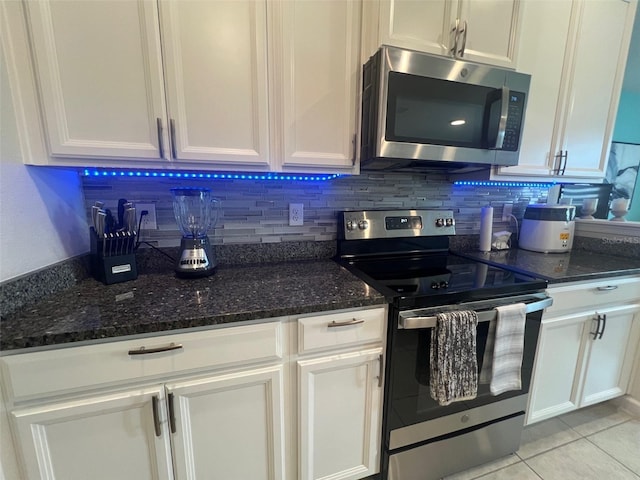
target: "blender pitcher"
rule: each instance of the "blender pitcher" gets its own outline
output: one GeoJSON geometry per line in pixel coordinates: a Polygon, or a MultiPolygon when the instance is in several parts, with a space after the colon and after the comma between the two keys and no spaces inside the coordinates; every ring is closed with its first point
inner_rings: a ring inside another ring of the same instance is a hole
{"type": "Polygon", "coordinates": [[[179,228],[182,234],[179,257],[175,269],[177,275],[183,277],[200,277],[213,274],[217,263],[207,235],[208,230],[216,225],[217,220],[219,201],[212,197],[210,188],[172,188],[174,214],[179,228]]]}

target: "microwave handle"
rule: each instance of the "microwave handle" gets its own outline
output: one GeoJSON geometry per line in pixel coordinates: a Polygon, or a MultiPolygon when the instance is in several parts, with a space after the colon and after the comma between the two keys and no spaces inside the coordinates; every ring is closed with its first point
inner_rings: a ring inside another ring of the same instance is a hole
{"type": "Polygon", "coordinates": [[[506,127],[508,118],[509,106],[509,100],[510,90],[504,85],[501,90],[501,106],[500,117],[496,139],[495,143],[493,148],[497,149],[501,149],[503,147],[504,139],[506,131],[506,127]]]}

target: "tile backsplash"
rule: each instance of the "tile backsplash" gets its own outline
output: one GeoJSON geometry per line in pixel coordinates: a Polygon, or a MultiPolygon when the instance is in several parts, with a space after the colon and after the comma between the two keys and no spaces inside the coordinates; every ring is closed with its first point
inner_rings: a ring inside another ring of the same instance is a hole
{"type": "Polygon", "coordinates": [[[478,234],[479,230],[480,208],[487,205],[494,206],[494,229],[515,229],[515,225],[508,222],[501,222],[502,206],[507,202],[513,203],[513,214],[520,219],[527,204],[546,201],[548,189],[544,184],[532,184],[528,186],[508,184],[476,185],[455,185],[444,174],[364,173],[357,176],[345,176],[326,181],[234,180],[222,180],[121,177],[82,177],[88,219],[90,207],[97,199],[102,201],[115,212],[119,197],[137,203],[154,203],[156,207],[158,230],[144,230],[142,239],[160,247],[179,246],[180,234],[174,218],[170,189],[177,186],[209,187],[221,202],[220,214],[215,230],[208,233],[213,244],[244,244],[298,241],[323,241],[336,239],[336,213],[341,210],[383,208],[415,208],[454,209],[458,235],[478,234]],[[303,203],[303,226],[289,226],[289,203],[303,203]]]}

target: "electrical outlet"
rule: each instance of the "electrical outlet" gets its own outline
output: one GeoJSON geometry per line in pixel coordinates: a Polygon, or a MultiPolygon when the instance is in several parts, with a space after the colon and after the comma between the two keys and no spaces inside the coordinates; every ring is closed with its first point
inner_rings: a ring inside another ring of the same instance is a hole
{"type": "Polygon", "coordinates": [[[156,213],[155,204],[151,203],[136,203],[135,205],[138,216],[138,222],[143,211],[148,211],[148,214],[142,216],[142,221],[140,227],[141,230],[157,230],[157,220],[156,213]]]}
{"type": "Polygon", "coordinates": [[[511,203],[506,203],[503,205],[502,220],[503,221],[509,221],[512,214],[513,204],[511,203]]]}
{"type": "Polygon", "coordinates": [[[304,218],[303,215],[303,204],[291,203],[289,206],[289,226],[302,226],[304,218]]]}

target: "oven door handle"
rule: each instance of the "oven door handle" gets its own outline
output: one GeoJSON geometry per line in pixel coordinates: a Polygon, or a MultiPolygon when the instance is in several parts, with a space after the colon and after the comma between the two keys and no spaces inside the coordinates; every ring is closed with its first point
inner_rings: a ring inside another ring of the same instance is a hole
{"type": "MultiPolygon", "coordinates": [[[[415,316],[403,317],[400,315],[398,329],[418,329],[433,328],[436,326],[437,318],[436,316],[415,316]]],[[[552,297],[549,297],[542,300],[530,303],[526,305],[526,312],[527,314],[542,310],[552,305],[553,301],[552,297]]],[[[477,314],[479,323],[493,321],[496,317],[497,313],[495,309],[477,312],[477,314]]],[[[465,308],[462,304],[461,308],[465,308]]]]}

